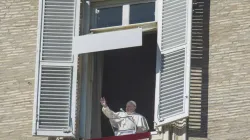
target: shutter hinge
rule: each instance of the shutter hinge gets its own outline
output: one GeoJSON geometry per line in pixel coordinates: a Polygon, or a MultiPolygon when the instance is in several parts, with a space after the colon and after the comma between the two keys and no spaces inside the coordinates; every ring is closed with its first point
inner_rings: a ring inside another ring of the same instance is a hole
{"type": "Polygon", "coordinates": [[[36,114],[36,122],[40,123],[39,122],[39,117],[38,116],[40,115],[36,114]]]}
{"type": "Polygon", "coordinates": [[[90,5],[90,1],[88,0],[86,0],[86,4],[90,5]]]}
{"type": "MultiPolygon", "coordinates": [[[[70,126],[69,125],[67,129],[63,129],[63,133],[71,133],[72,131],[72,127],[69,127],[72,125],[72,118],[70,118],[70,126]]],[[[69,108],[70,108],[70,107],[69,106],[69,108]]]]}
{"type": "Polygon", "coordinates": [[[38,116],[40,115],[36,114],[35,127],[35,133],[34,131],[33,135],[37,135],[37,126],[39,125],[39,121],[38,116]]]}
{"type": "Polygon", "coordinates": [[[158,111],[157,115],[159,122],[163,122],[165,120],[161,118],[159,114],[160,108],[160,104],[158,104],[158,111]]]}
{"type": "Polygon", "coordinates": [[[63,133],[68,133],[72,132],[71,128],[69,126],[67,129],[63,129],[63,133]]]}
{"type": "Polygon", "coordinates": [[[100,10],[96,9],[95,12],[97,14],[99,14],[100,10]]]}
{"type": "Polygon", "coordinates": [[[155,128],[156,132],[160,133],[161,131],[159,128],[158,124],[154,121],[153,121],[155,125],[155,128]]]}

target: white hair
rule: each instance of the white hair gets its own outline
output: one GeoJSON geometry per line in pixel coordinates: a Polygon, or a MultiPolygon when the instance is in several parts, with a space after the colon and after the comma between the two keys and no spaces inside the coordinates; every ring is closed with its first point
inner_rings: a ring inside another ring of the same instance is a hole
{"type": "Polygon", "coordinates": [[[135,101],[130,100],[130,101],[127,102],[127,104],[130,103],[134,105],[136,107],[137,106],[135,101]]]}

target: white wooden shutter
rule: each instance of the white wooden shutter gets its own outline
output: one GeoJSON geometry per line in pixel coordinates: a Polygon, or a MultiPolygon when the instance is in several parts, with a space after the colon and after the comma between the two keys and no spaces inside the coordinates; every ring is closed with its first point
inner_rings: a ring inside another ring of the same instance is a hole
{"type": "Polygon", "coordinates": [[[76,87],[77,65],[77,57],[74,57],[72,52],[73,40],[73,36],[78,35],[79,25],[79,0],[39,0],[39,15],[38,34],[37,55],[35,80],[34,107],[33,125],[32,134],[40,136],[68,136],[75,137],[75,123],[76,87]]]}
{"type": "Polygon", "coordinates": [[[191,39],[191,26],[192,4],[192,0],[159,0],[158,3],[158,40],[157,63],[156,86],[155,109],[155,122],[159,125],[163,125],[171,122],[188,116],[189,112],[189,91],[190,69],[190,61],[191,39]]]}

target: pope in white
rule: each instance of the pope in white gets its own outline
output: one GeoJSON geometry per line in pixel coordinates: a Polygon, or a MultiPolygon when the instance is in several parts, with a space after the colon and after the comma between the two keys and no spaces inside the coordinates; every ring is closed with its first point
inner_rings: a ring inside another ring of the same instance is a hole
{"type": "Polygon", "coordinates": [[[133,101],[131,101],[127,102],[126,107],[126,113],[125,111],[117,112],[112,111],[107,105],[105,98],[101,98],[100,102],[103,107],[102,106],[102,111],[105,115],[107,117],[110,119],[110,122],[113,127],[118,129],[117,133],[115,133],[116,136],[123,135],[138,133],[147,132],[149,129],[147,121],[143,116],[135,112],[136,108],[136,103],[133,101]]]}

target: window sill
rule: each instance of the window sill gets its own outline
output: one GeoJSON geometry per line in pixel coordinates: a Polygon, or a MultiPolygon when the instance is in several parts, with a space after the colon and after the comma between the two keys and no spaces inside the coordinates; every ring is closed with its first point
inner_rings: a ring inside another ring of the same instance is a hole
{"type": "Polygon", "coordinates": [[[155,131],[151,131],[150,134],[153,135],[157,135],[159,134],[155,131]]]}
{"type": "Polygon", "coordinates": [[[154,22],[149,22],[134,24],[127,25],[121,26],[116,26],[110,27],[100,28],[90,29],[90,32],[93,33],[99,33],[106,32],[115,31],[128,29],[137,28],[142,28],[143,30],[143,32],[154,31],[158,30],[157,29],[157,22],[153,21],[154,22]]]}

